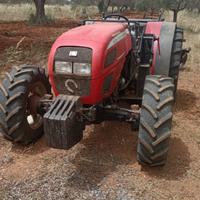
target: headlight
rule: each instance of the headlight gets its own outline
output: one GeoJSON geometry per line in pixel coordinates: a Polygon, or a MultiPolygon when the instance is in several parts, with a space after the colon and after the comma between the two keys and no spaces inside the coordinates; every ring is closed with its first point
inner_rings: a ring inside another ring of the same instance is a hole
{"type": "Polygon", "coordinates": [[[73,66],[73,70],[74,74],[81,75],[91,75],[91,64],[87,63],[74,63],[73,66]]]}
{"type": "Polygon", "coordinates": [[[72,72],[72,63],[70,62],[59,61],[55,61],[55,72],[58,73],[67,74],[71,74],[72,72]]]}

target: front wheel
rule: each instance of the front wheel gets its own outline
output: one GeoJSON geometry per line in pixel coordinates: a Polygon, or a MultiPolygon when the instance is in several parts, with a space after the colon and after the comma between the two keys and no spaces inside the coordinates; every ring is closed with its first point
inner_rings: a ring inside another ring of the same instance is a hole
{"type": "Polygon", "coordinates": [[[147,76],[145,82],[143,98],[141,111],[140,118],[140,123],[138,139],[137,158],[140,164],[145,164],[151,166],[157,166],[164,165],[166,161],[169,148],[169,141],[171,133],[172,119],[172,113],[174,98],[174,88],[173,79],[168,77],[156,76],[147,76]]]}
{"type": "Polygon", "coordinates": [[[24,144],[28,144],[35,141],[42,136],[43,132],[43,116],[37,112],[38,105],[41,98],[43,98],[45,94],[51,94],[51,88],[48,79],[45,75],[44,69],[30,65],[24,65],[20,67],[13,67],[10,73],[6,72],[6,76],[0,85],[0,126],[2,130],[4,137],[11,141],[18,143],[24,144]]]}

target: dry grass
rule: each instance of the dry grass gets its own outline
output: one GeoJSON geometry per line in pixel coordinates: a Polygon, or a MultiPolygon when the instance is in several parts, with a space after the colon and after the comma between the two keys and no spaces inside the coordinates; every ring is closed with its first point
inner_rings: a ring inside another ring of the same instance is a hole
{"type": "MultiPolygon", "coordinates": [[[[178,25],[186,30],[187,30],[194,33],[200,33],[200,16],[199,14],[186,11],[183,11],[179,13],[178,18],[178,25]]],[[[168,21],[172,21],[173,17],[173,13],[171,12],[165,12],[165,19],[168,21]]]]}
{"type": "Polygon", "coordinates": [[[196,33],[200,33],[200,15],[196,13],[190,13],[186,11],[184,11],[180,13],[179,18],[179,22],[178,20],[179,25],[192,32],[196,33]]]}
{"type": "MultiPolygon", "coordinates": [[[[74,19],[82,16],[83,15],[87,15],[87,17],[91,17],[93,15],[98,12],[97,8],[93,6],[88,7],[84,7],[78,6],[72,9],[71,6],[65,5],[46,5],[45,7],[47,16],[53,19],[73,18],[74,19]],[[86,14],[84,14],[84,9],[86,10],[86,14]]],[[[30,16],[30,15],[35,13],[35,8],[33,4],[18,4],[14,5],[4,4],[0,4],[0,21],[21,21],[28,20],[30,16]]]]}
{"type": "Polygon", "coordinates": [[[187,64],[188,68],[188,69],[192,69],[192,68],[199,71],[200,70],[199,66],[200,60],[199,54],[200,48],[200,33],[193,33],[190,31],[185,31],[185,35],[186,41],[185,46],[187,47],[191,47],[191,50],[187,64]]]}

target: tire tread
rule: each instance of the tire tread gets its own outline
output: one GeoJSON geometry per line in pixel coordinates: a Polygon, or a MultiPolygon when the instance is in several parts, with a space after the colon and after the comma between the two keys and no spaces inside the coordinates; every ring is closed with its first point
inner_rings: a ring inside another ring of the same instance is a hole
{"type": "Polygon", "coordinates": [[[31,88],[31,84],[35,84],[35,80],[43,83],[47,90],[48,94],[51,94],[51,88],[48,79],[45,74],[44,70],[40,70],[39,67],[34,66],[30,65],[24,65],[22,66],[16,66],[12,67],[11,71],[5,73],[5,77],[0,85],[0,96],[1,94],[0,103],[0,113],[1,111],[0,120],[0,125],[2,132],[3,136],[10,141],[20,143],[25,145],[35,141],[44,133],[40,131],[38,133],[37,130],[30,133],[29,132],[25,124],[25,111],[24,107],[26,106],[25,97],[28,93],[29,88],[31,88]]]}
{"type": "Polygon", "coordinates": [[[173,91],[174,87],[172,78],[167,77],[153,76],[151,75],[146,77],[145,88],[151,92],[144,92],[140,118],[140,124],[138,140],[137,154],[138,162],[144,165],[145,164],[151,166],[157,166],[164,165],[166,161],[169,147],[169,140],[171,135],[172,113],[174,95],[173,91]],[[158,102],[156,98],[152,97],[152,92],[160,97],[158,102]]]}

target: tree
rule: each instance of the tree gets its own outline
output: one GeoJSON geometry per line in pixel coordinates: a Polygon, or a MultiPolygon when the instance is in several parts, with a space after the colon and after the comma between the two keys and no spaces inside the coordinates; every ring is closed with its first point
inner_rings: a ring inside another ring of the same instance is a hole
{"type": "Polygon", "coordinates": [[[137,1],[136,4],[136,9],[144,11],[151,11],[152,15],[155,11],[159,11],[163,6],[163,4],[164,0],[139,0],[141,1],[137,1]]]}
{"type": "Polygon", "coordinates": [[[112,0],[110,2],[110,6],[112,7],[112,11],[113,13],[116,6],[117,8],[118,13],[120,10],[127,9],[129,1],[127,0],[112,0]]]}
{"type": "Polygon", "coordinates": [[[164,3],[166,6],[166,8],[172,11],[173,11],[173,21],[176,22],[177,22],[178,17],[178,13],[183,10],[187,8],[188,2],[187,0],[165,0],[164,3]]]}
{"type": "Polygon", "coordinates": [[[200,13],[200,1],[198,0],[191,0],[187,2],[187,9],[190,11],[198,11],[196,12],[200,13]]]}
{"type": "MultiPolygon", "coordinates": [[[[136,7],[137,9],[145,11],[150,10],[151,10],[152,14],[154,11],[158,11],[162,8],[166,8],[165,9],[173,11],[173,21],[177,23],[178,13],[181,11],[187,8],[188,2],[190,1],[186,0],[141,0],[137,2],[136,7]]],[[[192,2],[196,1],[199,2],[199,0],[189,0],[192,2]]]]}
{"type": "Polygon", "coordinates": [[[45,23],[47,19],[45,13],[45,6],[46,0],[33,0],[36,8],[36,13],[34,17],[34,22],[38,24],[40,24],[45,23]]]}
{"type": "Polygon", "coordinates": [[[104,13],[102,12],[107,13],[109,7],[111,2],[111,0],[100,0],[98,3],[99,14],[100,13],[104,13]]]}
{"type": "Polygon", "coordinates": [[[109,7],[111,3],[111,0],[107,0],[106,2],[105,0],[104,7],[104,13],[106,13],[107,12],[109,7]]]}
{"type": "Polygon", "coordinates": [[[100,2],[99,0],[98,7],[99,13],[103,13],[104,9],[104,1],[102,0],[100,2]]]}

